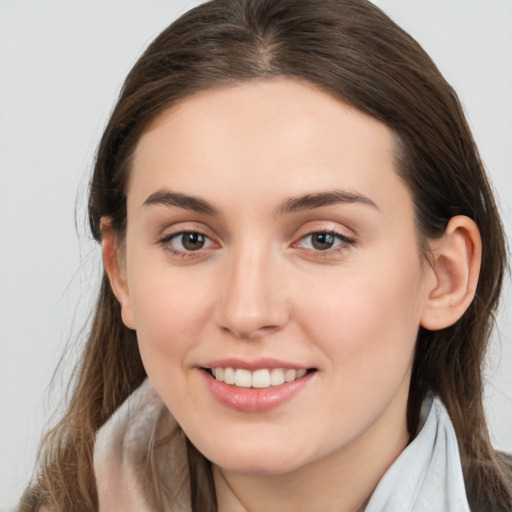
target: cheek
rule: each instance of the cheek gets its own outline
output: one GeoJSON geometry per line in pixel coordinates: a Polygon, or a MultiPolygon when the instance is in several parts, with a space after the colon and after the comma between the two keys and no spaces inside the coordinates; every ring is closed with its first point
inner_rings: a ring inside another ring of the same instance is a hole
{"type": "Polygon", "coordinates": [[[140,351],[147,369],[155,365],[167,366],[181,364],[183,356],[198,343],[207,318],[212,310],[211,289],[202,279],[192,279],[182,270],[170,270],[168,266],[155,264],[145,266],[134,264],[133,268],[137,268],[137,273],[129,278],[131,299],[140,351]]]}
{"type": "Polygon", "coordinates": [[[336,286],[325,287],[308,294],[303,303],[303,328],[325,357],[325,377],[332,392],[325,400],[329,401],[332,421],[325,425],[324,438],[339,436],[344,440],[355,438],[378,419],[385,408],[399,395],[405,400],[408,392],[411,366],[419,323],[420,300],[418,300],[421,281],[419,274],[413,271],[390,286],[388,278],[379,277],[380,273],[376,272],[358,277],[346,278],[336,286]],[[347,421],[347,411],[351,417],[347,421]]]}
{"type": "Polygon", "coordinates": [[[352,379],[363,382],[384,380],[392,375],[403,376],[410,363],[418,331],[422,300],[422,281],[420,263],[413,258],[398,260],[392,265],[365,266],[363,272],[356,269],[344,269],[336,279],[331,279],[327,286],[315,287],[313,282],[308,294],[303,294],[301,319],[303,327],[329,357],[337,375],[349,375],[352,379]]]}

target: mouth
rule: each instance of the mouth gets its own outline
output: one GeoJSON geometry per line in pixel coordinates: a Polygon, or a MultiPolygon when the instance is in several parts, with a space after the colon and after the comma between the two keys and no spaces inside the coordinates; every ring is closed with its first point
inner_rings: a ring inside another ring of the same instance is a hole
{"type": "Polygon", "coordinates": [[[222,405],[243,413],[264,413],[283,406],[304,393],[306,389],[311,389],[316,380],[317,368],[310,368],[281,361],[269,359],[262,359],[258,361],[241,361],[237,359],[219,360],[198,368],[204,376],[204,382],[214,398],[222,405]]]}
{"type": "Polygon", "coordinates": [[[224,367],[201,368],[207,373],[216,380],[230,386],[238,388],[249,388],[262,389],[280,386],[287,383],[291,383],[299,380],[312,373],[317,371],[316,367],[307,369],[303,368],[298,369],[288,368],[262,368],[252,371],[244,368],[224,367]]]}

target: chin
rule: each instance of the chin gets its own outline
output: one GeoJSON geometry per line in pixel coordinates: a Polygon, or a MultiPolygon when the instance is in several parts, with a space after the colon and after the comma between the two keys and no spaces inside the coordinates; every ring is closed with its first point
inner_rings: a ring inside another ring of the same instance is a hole
{"type": "Polygon", "coordinates": [[[252,460],[241,460],[237,458],[237,460],[222,460],[214,463],[224,470],[233,473],[255,476],[274,476],[287,474],[299,469],[304,465],[299,462],[285,462],[278,460],[260,460],[256,461],[252,460]]]}
{"type": "Polygon", "coordinates": [[[211,462],[226,471],[242,474],[257,476],[281,475],[292,472],[306,465],[308,461],[303,452],[300,448],[294,449],[288,446],[286,451],[270,447],[264,447],[261,442],[255,442],[248,450],[248,446],[237,448],[236,444],[231,450],[223,450],[222,454],[213,449],[210,457],[207,451],[203,452],[211,462]]]}

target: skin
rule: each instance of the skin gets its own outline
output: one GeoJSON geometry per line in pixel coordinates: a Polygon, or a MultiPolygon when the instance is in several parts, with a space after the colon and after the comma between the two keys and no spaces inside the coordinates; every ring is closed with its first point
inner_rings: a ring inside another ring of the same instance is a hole
{"type": "Polygon", "coordinates": [[[141,138],[136,150],[127,195],[128,218],[126,239],[120,252],[105,220],[104,260],[126,324],[137,331],[141,355],[151,383],[192,442],[213,464],[219,512],[279,510],[357,511],[365,504],[381,477],[407,444],[406,409],[414,347],[419,325],[440,329],[458,319],[473,297],[479,260],[478,231],[467,218],[453,218],[445,237],[431,246],[436,264],[426,262],[418,252],[413,203],[407,187],[394,170],[394,137],[386,126],[313,87],[291,79],[280,78],[209,90],[189,97],[160,116],[141,138]],[[316,369],[305,388],[285,404],[264,413],[246,413],[227,408],[211,397],[201,369],[207,362],[228,357],[250,360],[271,357],[316,369]],[[341,191],[358,199],[289,211],[290,198],[341,191]],[[201,211],[147,199],[163,191],[192,196],[210,204],[212,211],[201,211]],[[200,250],[186,251],[179,233],[197,231],[208,237],[200,250]],[[335,233],[333,247],[323,251],[314,247],[312,233],[335,233]]]}

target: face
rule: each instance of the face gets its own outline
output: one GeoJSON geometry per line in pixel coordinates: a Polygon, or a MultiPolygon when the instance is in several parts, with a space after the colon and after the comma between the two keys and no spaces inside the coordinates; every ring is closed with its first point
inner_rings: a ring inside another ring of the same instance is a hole
{"type": "Polygon", "coordinates": [[[226,470],[255,474],[282,474],[324,460],[372,450],[380,440],[406,436],[405,417],[412,357],[427,293],[424,264],[418,252],[412,199],[395,170],[393,134],[382,124],[309,85],[288,79],[276,79],[211,90],[189,97],[163,114],[143,135],[136,150],[128,191],[128,216],[121,296],[124,323],[136,330],[142,359],[151,382],[192,442],[209,459],[226,470]]]}

